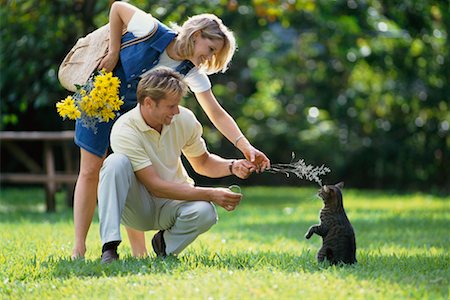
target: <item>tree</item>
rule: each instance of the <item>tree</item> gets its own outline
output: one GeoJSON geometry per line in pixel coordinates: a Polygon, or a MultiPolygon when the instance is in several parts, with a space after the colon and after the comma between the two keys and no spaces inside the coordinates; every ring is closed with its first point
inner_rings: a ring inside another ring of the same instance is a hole
{"type": "MultiPolygon", "coordinates": [[[[448,29],[450,20],[448,5],[442,1],[397,1],[369,0],[365,1],[259,0],[180,1],[166,0],[155,2],[137,0],[132,3],[148,11],[165,23],[173,22],[182,23],[191,15],[206,12],[216,13],[235,32],[239,48],[227,73],[211,76],[215,93],[224,107],[231,113],[250,140],[269,155],[273,162],[289,162],[292,152],[314,164],[327,164],[333,171],[324,182],[345,180],[348,185],[357,187],[426,188],[448,189],[450,185],[449,173],[450,125],[448,29]]],[[[68,94],[59,86],[56,75],[59,63],[78,37],[107,22],[110,1],[60,1],[10,1],[0,8],[1,26],[1,125],[3,129],[59,129],[73,125],[59,120],[54,110],[54,102],[68,94]]],[[[211,124],[195,100],[191,97],[184,102],[201,120],[208,143],[212,149],[226,155],[238,153],[211,124]]],[[[298,184],[294,180],[274,175],[253,177],[250,181],[256,184],[298,184]]]]}

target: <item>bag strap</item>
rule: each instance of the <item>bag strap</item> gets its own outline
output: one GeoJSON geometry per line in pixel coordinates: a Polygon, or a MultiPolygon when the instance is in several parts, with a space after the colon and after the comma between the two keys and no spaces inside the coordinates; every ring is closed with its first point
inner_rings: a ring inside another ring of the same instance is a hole
{"type": "Polygon", "coordinates": [[[141,37],[138,37],[136,38],[123,43],[121,46],[121,50],[125,48],[133,45],[147,40],[151,38],[156,32],[158,28],[158,23],[156,22],[154,22],[155,25],[151,32],[141,37]]]}

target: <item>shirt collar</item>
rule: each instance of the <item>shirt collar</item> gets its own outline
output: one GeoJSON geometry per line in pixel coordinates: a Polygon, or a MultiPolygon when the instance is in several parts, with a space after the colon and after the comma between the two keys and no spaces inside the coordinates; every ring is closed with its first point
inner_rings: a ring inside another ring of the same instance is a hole
{"type": "MultiPolygon", "coordinates": [[[[137,127],[141,132],[152,131],[156,131],[156,130],[147,124],[144,119],[140,111],[140,104],[137,104],[135,108],[131,111],[132,117],[137,127]]],[[[171,125],[175,122],[178,116],[179,115],[175,115],[170,125],[163,125],[163,127],[161,133],[162,134],[170,129],[171,125]]]]}
{"type": "Polygon", "coordinates": [[[140,104],[137,104],[135,108],[131,111],[132,117],[135,123],[137,128],[142,132],[148,131],[151,130],[155,130],[147,124],[143,118],[140,111],[140,104]]]}

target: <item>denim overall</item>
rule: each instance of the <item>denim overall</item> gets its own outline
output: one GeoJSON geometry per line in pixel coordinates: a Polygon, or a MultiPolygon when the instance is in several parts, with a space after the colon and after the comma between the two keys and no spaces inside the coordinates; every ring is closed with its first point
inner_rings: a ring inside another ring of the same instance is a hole
{"type": "MultiPolygon", "coordinates": [[[[137,100],[136,92],[138,83],[141,75],[151,69],[158,64],[160,55],[177,35],[177,33],[170,29],[158,21],[158,29],[151,38],[142,42],[132,45],[121,50],[118,63],[112,73],[119,78],[121,83],[119,93],[123,98],[124,103],[122,106],[118,115],[125,113],[136,106],[137,100]]],[[[112,126],[117,118],[108,122],[99,122],[97,125],[97,132],[83,126],[81,122],[77,120],[75,130],[75,143],[81,148],[100,157],[105,155],[110,143],[110,134],[112,126]]],[[[185,60],[175,70],[185,76],[194,66],[191,61],[185,60]]],[[[132,33],[128,32],[122,36],[122,44],[136,38],[132,33]]]]}

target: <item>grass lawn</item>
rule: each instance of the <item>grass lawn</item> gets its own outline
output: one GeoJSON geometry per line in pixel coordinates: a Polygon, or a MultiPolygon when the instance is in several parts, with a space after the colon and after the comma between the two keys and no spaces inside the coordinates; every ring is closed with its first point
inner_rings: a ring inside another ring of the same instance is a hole
{"type": "MultiPolygon", "coordinates": [[[[218,207],[220,221],[210,231],[201,236],[177,258],[163,260],[152,257],[145,259],[135,259],[130,256],[130,248],[124,231],[124,241],[119,248],[121,260],[110,265],[101,265],[99,259],[101,249],[98,220],[94,220],[87,240],[88,250],[85,261],[69,261],[73,239],[73,213],[62,204],[65,195],[58,193],[58,212],[51,214],[44,213],[44,191],[38,188],[24,189],[2,188],[0,195],[0,299],[244,299],[449,299],[450,198],[426,194],[406,194],[349,190],[344,190],[344,205],[356,232],[358,265],[331,268],[316,261],[316,254],[322,241],[316,234],[309,241],[303,237],[310,225],[317,223],[321,201],[315,196],[316,190],[309,188],[293,188],[243,187],[244,200],[236,211],[229,213],[218,207]]],[[[147,232],[148,245],[154,232],[147,232]]]]}

